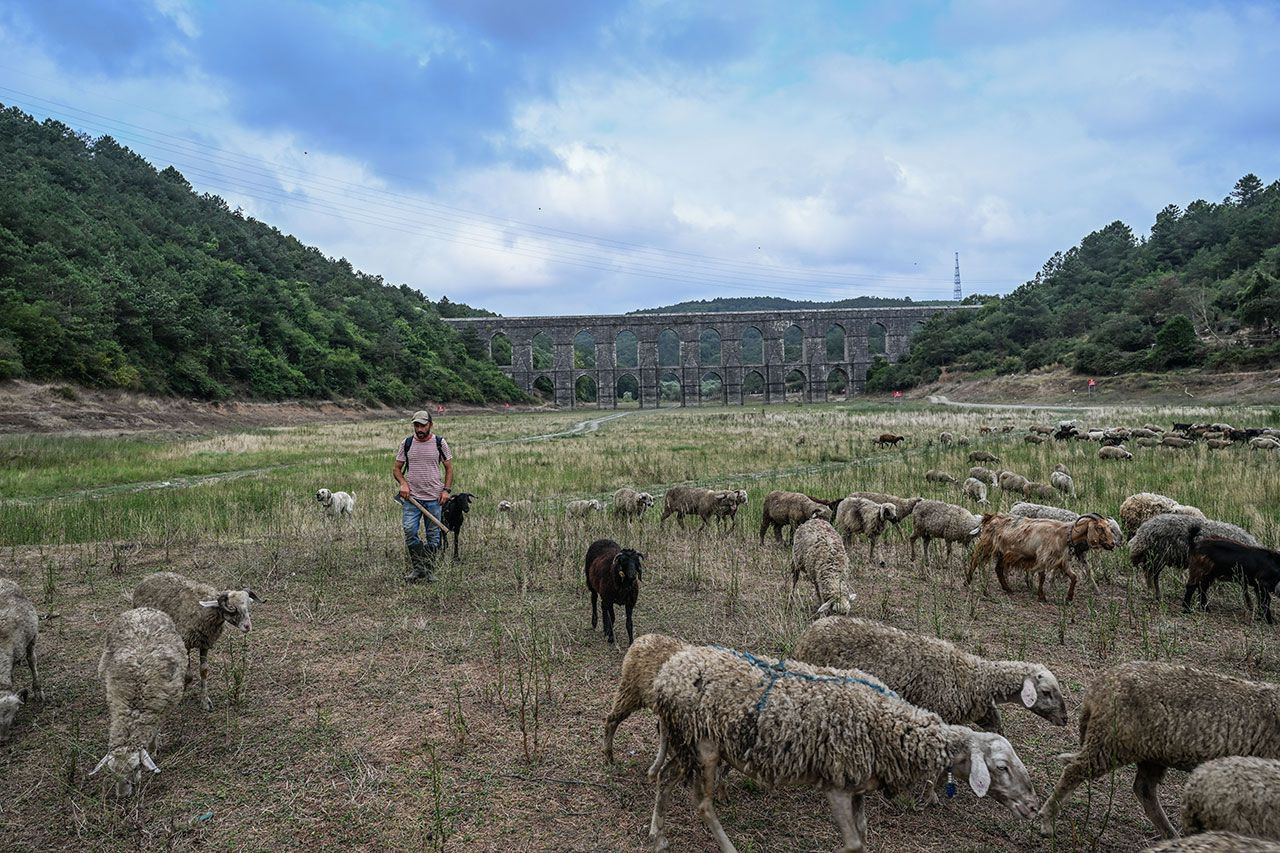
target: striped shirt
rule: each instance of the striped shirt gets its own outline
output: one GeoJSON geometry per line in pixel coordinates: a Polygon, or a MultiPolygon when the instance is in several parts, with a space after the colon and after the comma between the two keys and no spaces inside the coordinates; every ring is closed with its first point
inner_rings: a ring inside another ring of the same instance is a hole
{"type": "MultiPolygon", "coordinates": [[[[452,453],[447,442],[442,437],[441,442],[444,460],[440,459],[436,444],[436,437],[433,432],[425,441],[414,438],[409,449],[408,470],[404,472],[405,478],[409,484],[411,496],[419,500],[438,501],[443,487],[441,461],[452,460],[452,453]]],[[[404,463],[406,459],[403,440],[397,452],[396,461],[404,463]]]]}

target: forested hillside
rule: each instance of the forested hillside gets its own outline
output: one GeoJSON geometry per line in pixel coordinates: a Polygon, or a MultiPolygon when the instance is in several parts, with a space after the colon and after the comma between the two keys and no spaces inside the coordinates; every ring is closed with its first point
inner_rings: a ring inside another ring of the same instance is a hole
{"type": "Polygon", "coordinates": [[[481,312],[443,298],[435,304],[410,286],[391,286],[230,208],[220,197],[197,194],[175,168],[159,171],[109,137],[93,139],[52,120],[40,123],[15,108],[0,109],[0,379],[20,377],[206,398],[358,397],[398,406],[426,400],[516,400],[524,397],[488,359],[479,341],[463,339],[440,319],[481,312]]]}
{"type": "Polygon", "coordinates": [[[1236,369],[1274,367],[1280,363],[1280,181],[1266,186],[1253,174],[1242,177],[1222,203],[1195,200],[1184,210],[1171,204],[1158,213],[1148,239],[1137,239],[1129,226],[1117,221],[1085,237],[1078,246],[1055,254],[1032,280],[1004,298],[972,297],[965,301],[984,304],[982,311],[949,313],[933,317],[913,340],[909,356],[896,366],[878,365],[869,376],[869,390],[899,389],[936,379],[943,367],[1006,374],[1061,362],[1081,373],[1101,375],[1189,367],[1236,369]]]}

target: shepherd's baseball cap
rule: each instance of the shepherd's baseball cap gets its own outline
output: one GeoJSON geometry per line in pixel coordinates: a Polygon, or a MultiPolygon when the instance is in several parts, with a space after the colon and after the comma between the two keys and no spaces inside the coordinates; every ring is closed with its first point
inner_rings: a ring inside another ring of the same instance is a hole
{"type": "Polygon", "coordinates": [[[431,413],[425,410],[419,410],[413,414],[411,419],[413,424],[431,424],[433,420],[431,413]]]}

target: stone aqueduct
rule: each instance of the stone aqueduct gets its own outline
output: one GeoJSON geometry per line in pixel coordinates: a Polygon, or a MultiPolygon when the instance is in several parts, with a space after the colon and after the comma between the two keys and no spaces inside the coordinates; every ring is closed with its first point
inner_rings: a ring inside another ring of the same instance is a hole
{"type": "Polygon", "coordinates": [[[558,407],[577,406],[575,390],[581,377],[590,377],[596,386],[596,407],[611,408],[617,405],[619,381],[633,378],[641,407],[659,406],[659,384],[674,377],[680,388],[680,405],[702,401],[702,381],[709,373],[720,380],[719,402],[740,404],[749,401],[745,387],[752,387],[765,402],[785,402],[788,376],[796,384],[798,372],[804,401],[826,401],[829,378],[842,373],[847,393],[862,392],[867,371],[877,354],[869,351],[868,334],[876,324],[884,330],[884,358],[893,363],[906,353],[910,337],[917,325],[934,314],[963,306],[928,307],[585,316],[450,318],[445,321],[462,332],[470,330],[491,349],[496,336],[505,336],[511,344],[511,364],[501,367],[517,386],[532,393],[542,377],[550,381],[558,407]],[[594,342],[594,366],[575,367],[575,339],[585,331],[594,342]],[[619,336],[629,332],[636,337],[638,362],[634,367],[618,365],[619,336]],[[701,339],[707,329],[719,336],[719,362],[702,364],[701,339]],[[536,364],[533,339],[542,332],[551,338],[551,364],[536,364]],[[679,339],[679,358],[674,362],[660,358],[659,336],[673,334],[679,339]],[[827,335],[834,325],[843,333],[843,352],[834,358],[828,351],[827,335]],[[760,357],[744,356],[743,339],[757,334],[761,340],[760,357]],[[784,336],[799,337],[790,327],[796,327],[804,338],[801,348],[784,346],[784,336]]]}

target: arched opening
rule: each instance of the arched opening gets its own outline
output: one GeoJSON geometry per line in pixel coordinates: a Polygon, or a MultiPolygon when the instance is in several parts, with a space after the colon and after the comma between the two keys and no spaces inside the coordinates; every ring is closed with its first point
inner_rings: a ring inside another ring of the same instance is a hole
{"type": "Polygon", "coordinates": [[[579,376],[575,383],[575,397],[576,401],[584,403],[593,403],[597,402],[598,396],[598,391],[597,384],[594,378],[587,375],[579,376]]]}
{"type": "Polygon", "coordinates": [[[826,330],[825,337],[826,361],[839,363],[846,361],[845,345],[846,337],[844,327],[838,324],[833,324],[826,330]]]}
{"type": "Polygon", "coordinates": [[[785,364],[803,363],[803,348],[804,336],[800,326],[792,325],[785,330],[783,337],[783,356],[785,364]]]}
{"type": "Polygon", "coordinates": [[[532,338],[532,369],[537,370],[554,369],[554,343],[552,338],[547,332],[539,332],[532,338]]]}
{"type": "Polygon", "coordinates": [[[888,369],[889,363],[885,356],[880,355],[874,357],[866,372],[864,386],[867,391],[871,392],[887,390],[882,381],[883,375],[888,369]]]}
{"type": "Polygon", "coordinates": [[[886,330],[884,326],[879,323],[873,323],[868,326],[867,334],[868,354],[872,357],[886,354],[886,330]]]}
{"type": "Polygon", "coordinates": [[[625,330],[620,332],[615,341],[615,366],[626,368],[639,368],[638,349],[638,338],[634,333],[625,330]]]}
{"type": "Polygon", "coordinates": [[[642,404],[638,379],[635,375],[627,373],[617,378],[615,391],[618,408],[638,408],[642,404]]]}
{"type": "Polygon", "coordinates": [[[803,372],[797,369],[793,369],[786,376],[784,380],[785,396],[786,402],[803,402],[806,398],[806,378],[803,372]]]}
{"type": "Polygon", "coordinates": [[[847,401],[850,393],[850,387],[849,376],[843,368],[835,368],[827,375],[827,394],[828,400],[841,401],[847,401]]]}
{"type": "Polygon", "coordinates": [[[574,354],[573,359],[573,367],[580,369],[592,369],[596,367],[595,339],[589,331],[583,330],[576,334],[573,341],[574,354]]]}
{"type": "Polygon", "coordinates": [[[909,337],[913,337],[925,327],[925,321],[921,320],[916,320],[911,326],[908,333],[909,337]]]}
{"type": "Polygon", "coordinates": [[[705,328],[700,332],[699,343],[699,362],[702,367],[722,366],[721,337],[718,331],[712,328],[705,328]]]}
{"type": "Polygon", "coordinates": [[[665,405],[684,406],[683,386],[678,375],[673,372],[666,372],[659,377],[659,395],[658,406],[665,405]]]}
{"type": "Polygon", "coordinates": [[[703,374],[700,380],[700,405],[707,405],[723,404],[726,402],[724,385],[720,374],[712,370],[703,374]]]}
{"type": "Polygon", "coordinates": [[[533,383],[532,389],[535,394],[544,400],[553,400],[555,396],[555,390],[553,382],[549,377],[543,375],[536,378],[533,383]]]}
{"type": "Polygon", "coordinates": [[[676,332],[670,329],[665,329],[658,335],[658,366],[663,367],[675,367],[680,366],[680,339],[676,332]]]}
{"type": "Polygon", "coordinates": [[[754,327],[749,327],[743,330],[741,337],[741,362],[745,365],[764,365],[764,347],[763,336],[760,330],[754,327]]]}
{"type": "Polygon", "coordinates": [[[760,371],[753,370],[746,373],[743,378],[742,389],[744,403],[766,403],[766,385],[764,377],[760,371]]]}
{"type": "Polygon", "coordinates": [[[489,343],[489,352],[491,360],[499,366],[511,366],[513,362],[513,352],[510,338],[502,332],[498,332],[491,337],[489,343]]]}

